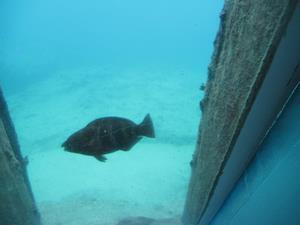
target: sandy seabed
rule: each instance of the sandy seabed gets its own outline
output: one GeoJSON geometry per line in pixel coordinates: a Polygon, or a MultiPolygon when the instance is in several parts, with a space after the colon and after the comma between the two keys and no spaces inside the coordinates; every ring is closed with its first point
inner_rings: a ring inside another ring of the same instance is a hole
{"type": "Polygon", "coordinates": [[[44,80],[34,83],[23,90],[7,96],[9,106],[17,131],[23,155],[29,158],[28,171],[35,198],[45,225],[112,225],[117,223],[120,219],[131,216],[144,216],[154,218],[160,218],[179,217],[182,212],[190,173],[189,163],[193,153],[200,114],[198,103],[202,93],[198,89],[203,80],[198,73],[180,68],[174,69],[133,68],[127,69],[116,69],[110,66],[95,68],[85,68],[73,70],[60,71],[44,80]],[[129,152],[118,152],[107,155],[108,161],[103,164],[92,157],[64,152],[59,145],[73,132],[83,127],[93,119],[105,116],[119,116],[128,118],[138,123],[142,120],[146,113],[150,113],[153,120],[157,137],[154,139],[144,138],[129,152]]]}

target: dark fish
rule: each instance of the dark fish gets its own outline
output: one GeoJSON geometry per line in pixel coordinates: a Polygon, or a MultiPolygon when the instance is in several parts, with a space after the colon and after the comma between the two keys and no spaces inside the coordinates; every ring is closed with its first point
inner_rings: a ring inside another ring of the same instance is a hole
{"type": "Polygon", "coordinates": [[[118,150],[129,151],[138,141],[142,139],[142,136],[153,138],[155,137],[153,125],[151,118],[148,113],[140,124],[136,124],[130,120],[124,118],[116,117],[108,117],[97,119],[89,123],[87,126],[71,135],[62,145],[66,151],[88,155],[94,156],[100,161],[105,161],[107,158],[102,155],[109,153],[111,153],[118,150]]]}

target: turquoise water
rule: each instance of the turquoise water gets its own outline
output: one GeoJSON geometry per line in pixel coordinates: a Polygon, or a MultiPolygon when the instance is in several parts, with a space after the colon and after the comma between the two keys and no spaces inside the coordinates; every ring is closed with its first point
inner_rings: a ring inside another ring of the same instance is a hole
{"type": "Polygon", "coordinates": [[[146,1],[136,0],[122,1],[118,0],[102,1],[89,0],[82,2],[50,0],[30,1],[2,1],[0,9],[1,29],[0,34],[0,79],[18,135],[23,155],[29,158],[28,171],[32,187],[44,224],[49,225],[59,224],[78,225],[115,224],[118,220],[130,216],[146,216],[154,218],[173,218],[180,217],[183,207],[190,171],[189,164],[195,145],[198,125],[201,117],[199,102],[203,94],[199,89],[201,83],[205,82],[207,69],[213,49],[213,42],[218,26],[222,1],[174,1],[158,0],[146,1]],[[101,163],[92,157],[64,152],[60,145],[69,135],[96,118],[107,116],[118,116],[128,118],[139,124],[147,113],[151,113],[156,133],[156,139],[144,138],[128,152],[118,152],[107,155],[107,162],[101,163]]]}

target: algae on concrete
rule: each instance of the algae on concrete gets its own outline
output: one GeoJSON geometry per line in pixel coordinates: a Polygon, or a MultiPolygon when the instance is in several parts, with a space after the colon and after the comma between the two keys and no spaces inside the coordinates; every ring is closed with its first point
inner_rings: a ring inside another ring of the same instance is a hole
{"type": "Polygon", "coordinates": [[[0,225],[41,225],[40,216],[35,204],[27,174],[26,167],[26,163],[21,155],[14,127],[9,115],[6,103],[3,94],[0,88],[0,225]]]}
{"type": "Polygon", "coordinates": [[[203,112],[200,125],[196,149],[191,163],[192,171],[185,207],[182,220],[185,225],[197,225],[206,209],[215,187],[238,136],[267,72],[282,36],[283,36],[290,18],[299,1],[295,0],[253,0],[249,1],[241,0],[227,0],[221,13],[220,17],[221,19],[219,31],[214,44],[215,48],[210,66],[208,70],[208,80],[205,90],[205,96],[200,104],[203,112]]]}

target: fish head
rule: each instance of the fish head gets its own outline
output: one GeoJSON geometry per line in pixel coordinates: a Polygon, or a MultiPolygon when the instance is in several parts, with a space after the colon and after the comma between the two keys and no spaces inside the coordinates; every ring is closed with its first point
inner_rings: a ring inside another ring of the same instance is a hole
{"type": "Polygon", "coordinates": [[[64,148],[65,152],[66,151],[77,153],[84,153],[90,147],[89,144],[92,143],[93,139],[92,133],[87,129],[83,129],[78,131],[73,134],[60,146],[64,148]]]}
{"type": "Polygon", "coordinates": [[[65,151],[74,152],[80,152],[81,146],[82,144],[80,140],[81,140],[79,135],[74,135],[74,134],[72,135],[60,146],[63,147],[65,151]]]}
{"type": "Polygon", "coordinates": [[[72,144],[73,143],[68,140],[67,140],[60,146],[63,147],[65,151],[74,152],[75,148],[73,147],[76,147],[72,144]]]}

